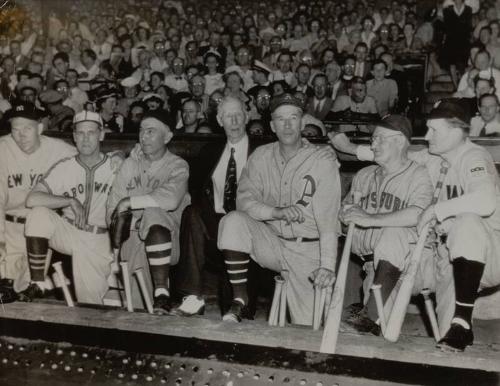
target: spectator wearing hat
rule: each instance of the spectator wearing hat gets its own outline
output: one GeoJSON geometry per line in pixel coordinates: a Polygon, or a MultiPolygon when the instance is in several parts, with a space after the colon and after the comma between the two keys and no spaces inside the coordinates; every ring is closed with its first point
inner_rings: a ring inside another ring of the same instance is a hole
{"type": "MultiPolygon", "coordinates": [[[[61,140],[42,135],[43,126],[40,121],[42,113],[32,102],[18,101],[4,114],[4,120],[10,124],[11,133],[1,138],[0,143],[0,260],[6,263],[6,278],[19,281],[28,276],[26,253],[26,243],[24,235],[24,226],[29,209],[25,205],[26,197],[36,183],[49,169],[52,165],[61,159],[75,154],[75,149],[61,140]]],[[[29,277],[23,281],[29,281],[29,277]]]]}
{"type": "Polygon", "coordinates": [[[119,133],[123,132],[124,118],[117,110],[117,90],[104,85],[95,90],[95,100],[96,110],[101,116],[103,122],[104,132],[119,133]]]}
{"type": "Polygon", "coordinates": [[[253,75],[252,73],[252,78],[254,86],[248,90],[248,94],[255,97],[255,92],[262,87],[266,87],[270,85],[269,76],[272,71],[269,67],[262,62],[255,59],[252,69],[253,75]]]}
{"type": "Polygon", "coordinates": [[[123,79],[120,83],[121,88],[123,97],[119,99],[118,103],[117,110],[121,115],[126,116],[129,114],[129,109],[131,104],[139,100],[141,88],[139,84],[140,83],[139,79],[132,77],[128,77],[123,79]]]}
{"type": "Polygon", "coordinates": [[[292,324],[312,325],[314,287],[325,288],[334,282],[337,245],[337,218],[340,205],[340,184],[338,167],[333,156],[325,157],[324,152],[301,137],[302,108],[299,101],[290,94],[284,94],[273,100],[271,107],[272,115],[271,128],[279,140],[260,147],[251,154],[238,182],[238,194],[236,198],[236,210],[229,212],[220,222],[218,236],[218,247],[222,252],[233,291],[233,300],[230,310],[223,315],[223,320],[229,322],[240,322],[247,314],[249,297],[247,286],[249,261],[253,258],[260,266],[279,272],[286,268],[289,272],[287,298],[292,324]]]}
{"type": "Polygon", "coordinates": [[[206,53],[211,52],[215,53],[217,55],[221,58],[219,61],[225,65],[228,52],[227,48],[222,45],[221,40],[221,34],[216,31],[212,31],[209,36],[208,45],[202,46],[199,49],[198,56],[204,57],[206,53]]]}
{"type": "Polygon", "coordinates": [[[71,131],[73,118],[75,113],[73,109],[63,104],[64,96],[59,92],[55,90],[46,90],[40,94],[39,98],[42,103],[47,109],[49,119],[48,124],[48,130],[59,131],[64,132],[71,131]]]}

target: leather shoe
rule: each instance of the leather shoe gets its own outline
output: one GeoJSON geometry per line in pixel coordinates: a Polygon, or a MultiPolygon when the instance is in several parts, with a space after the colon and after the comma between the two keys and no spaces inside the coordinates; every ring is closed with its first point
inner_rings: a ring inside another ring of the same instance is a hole
{"type": "Polygon", "coordinates": [[[189,295],[184,297],[181,305],[171,312],[176,315],[188,317],[196,315],[203,315],[205,311],[205,301],[197,296],[195,295],[189,295]]]}

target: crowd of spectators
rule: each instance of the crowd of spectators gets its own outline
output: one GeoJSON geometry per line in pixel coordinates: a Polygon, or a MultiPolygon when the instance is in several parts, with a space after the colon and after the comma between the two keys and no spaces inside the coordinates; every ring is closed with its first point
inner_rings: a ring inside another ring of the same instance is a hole
{"type": "MultiPolygon", "coordinates": [[[[325,121],[372,119],[392,112],[405,113],[412,101],[411,85],[404,65],[411,56],[428,55],[428,80],[449,70],[463,96],[476,98],[474,91],[474,76],[481,77],[485,70],[475,71],[475,57],[468,58],[470,45],[489,54],[490,77],[494,78],[500,59],[499,26],[500,2],[449,0],[425,7],[413,0],[397,1],[345,1],[323,0],[304,3],[299,1],[218,1],[204,2],[159,0],[99,1],[82,0],[63,3],[60,9],[47,7],[43,13],[44,1],[23,2],[27,10],[20,22],[4,26],[0,38],[0,114],[5,113],[16,98],[32,101],[46,111],[45,125],[48,130],[70,131],[72,115],[84,109],[99,112],[109,133],[136,133],[142,115],[149,109],[162,109],[168,111],[174,133],[222,133],[215,117],[218,104],[223,96],[232,95],[243,101],[250,115],[248,130],[253,135],[270,134],[269,99],[286,92],[292,92],[303,101],[305,115],[304,133],[308,135],[326,134],[325,121]],[[458,45],[456,31],[462,27],[461,36],[458,45]]],[[[370,130],[364,125],[338,125],[341,131],[370,130]]]]}

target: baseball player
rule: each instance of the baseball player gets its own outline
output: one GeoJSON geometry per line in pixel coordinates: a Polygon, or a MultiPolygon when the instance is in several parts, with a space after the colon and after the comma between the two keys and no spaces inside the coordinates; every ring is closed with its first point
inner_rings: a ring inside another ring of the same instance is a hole
{"type": "MultiPolygon", "coordinates": [[[[428,130],[426,137],[430,148],[414,153],[408,153],[410,158],[425,165],[428,170],[432,183],[436,185],[439,178],[441,165],[445,159],[448,168],[437,204],[428,207],[420,216],[418,230],[430,222],[437,222],[435,228],[439,235],[437,248],[436,285],[437,312],[440,332],[443,337],[437,345],[444,350],[461,351],[473,343],[472,314],[475,300],[480,290],[500,285],[500,260],[496,254],[500,245],[500,182],[491,155],[483,148],[470,142],[468,136],[470,117],[468,107],[461,99],[451,99],[440,101],[430,114],[427,121],[428,130]]],[[[368,148],[349,143],[344,136],[331,137],[332,144],[343,151],[356,154],[360,160],[374,159],[368,148]]]]}
{"type": "Polygon", "coordinates": [[[325,153],[301,137],[301,125],[302,109],[299,101],[290,94],[284,94],[273,100],[271,127],[279,141],[258,148],[250,156],[239,180],[236,210],[224,216],[220,223],[218,237],[218,248],[222,250],[233,292],[234,299],[230,310],[223,316],[223,320],[239,322],[245,313],[248,300],[246,284],[250,256],[263,267],[279,272],[289,270],[289,283],[287,287],[287,297],[292,323],[308,325],[312,324],[314,291],[314,286],[325,287],[332,285],[335,279],[338,223],[337,218],[340,202],[340,183],[337,163],[331,152],[325,153]]]}
{"type": "MultiPolygon", "coordinates": [[[[365,261],[364,269],[367,273],[364,283],[365,307],[361,309],[355,305],[350,306],[351,313],[347,315],[346,322],[361,332],[371,332],[379,336],[380,328],[375,322],[378,316],[374,297],[369,297],[369,289],[372,283],[381,285],[382,300],[386,304],[401,274],[408,265],[412,250],[418,237],[416,227],[419,214],[430,204],[432,196],[432,186],[426,168],[408,159],[407,154],[412,132],[411,123],[407,118],[399,115],[388,115],[378,123],[372,136],[371,148],[374,153],[374,159],[377,164],[362,169],[354,177],[350,192],[346,198],[341,213],[341,219],[345,224],[353,223],[357,225],[353,234],[352,251],[365,261]],[[357,193],[361,196],[361,200],[353,206],[353,196],[357,193]]],[[[415,287],[415,292],[427,287],[434,288],[434,283],[427,280],[434,278],[433,264],[422,264],[421,267],[432,271],[420,272],[415,287]]],[[[433,255],[431,250],[426,249],[425,258],[432,263],[433,255]]]]}
{"type": "MultiPolygon", "coordinates": [[[[139,268],[145,268],[145,280],[149,291],[154,297],[153,309],[160,314],[169,313],[171,308],[170,295],[168,281],[170,265],[176,264],[179,257],[179,229],[183,210],[190,203],[190,197],[187,192],[189,172],[187,162],[168,151],[167,146],[173,135],[168,125],[169,119],[168,115],[160,111],[148,111],[141,121],[139,138],[141,150],[136,157],[126,159],[115,180],[107,205],[108,224],[129,224],[130,232],[125,232],[125,236],[121,237],[122,225],[113,226],[112,237],[118,249],[121,245],[121,259],[128,262],[130,274],[139,268]]],[[[130,281],[133,285],[132,291],[134,307],[142,307],[142,300],[135,281],[130,281]]]]}
{"type": "MultiPolygon", "coordinates": [[[[15,284],[29,282],[26,254],[26,241],[24,235],[26,216],[29,211],[25,205],[27,195],[52,165],[62,158],[71,156],[76,153],[75,148],[58,139],[51,138],[41,135],[43,127],[40,120],[43,115],[31,102],[18,102],[6,114],[5,118],[11,123],[11,134],[0,138],[0,267],[4,268],[4,277],[15,280],[15,284]]],[[[51,282],[47,280],[46,284],[47,288],[52,288],[51,282]]]]}
{"type": "Polygon", "coordinates": [[[101,304],[108,287],[107,283],[112,259],[111,247],[106,225],[106,202],[117,170],[112,166],[111,157],[100,152],[100,143],[104,137],[103,123],[98,113],[83,111],[75,115],[73,122],[73,136],[78,152],[77,156],[65,157],[50,168],[28,196],[25,204],[32,209],[27,215],[25,231],[31,282],[27,289],[20,294],[22,301],[44,296],[44,274],[48,247],[72,257],[73,275],[77,301],[84,303],[101,304]],[[57,213],[55,209],[62,209],[62,217],[57,213]]]}

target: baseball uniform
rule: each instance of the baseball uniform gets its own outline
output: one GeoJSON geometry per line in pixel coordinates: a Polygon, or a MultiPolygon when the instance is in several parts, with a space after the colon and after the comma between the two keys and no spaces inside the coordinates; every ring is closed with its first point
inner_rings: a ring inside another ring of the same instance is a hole
{"type": "MultiPolygon", "coordinates": [[[[362,195],[359,204],[368,214],[381,214],[395,212],[413,206],[424,209],[431,203],[433,189],[426,168],[414,162],[410,161],[394,173],[384,176],[382,167],[377,165],[369,166],[359,171],[353,179],[350,194],[345,198],[345,203],[351,203],[354,192],[358,192],[362,195]]],[[[380,260],[385,260],[402,272],[407,267],[412,250],[418,238],[415,227],[378,227],[364,228],[356,227],[353,235],[352,248],[353,253],[362,256],[373,254],[375,268],[380,260]]],[[[424,288],[434,288],[434,282],[433,257],[432,250],[426,248],[415,285],[415,292],[424,288]]],[[[368,274],[364,284],[365,303],[369,294],[369,289],[371,285],[372,275],[368,274]]],[[[369,261],[365,267],[366,273],[371,273],[374,265],[369,261]]]]}
{"type": "MultiPolygon", "coordinates": [[[[156,161],[148,162],[142,154],[135,159],[129,158],[125,160],[114,182],[107,204],[108,223],[116,207],[123,198],[130,197],[133,219],[131,225],[130,237],[121,245],[121,259],[128,262],[131,275],[137,268],[143,268],[147,286],[151,296],[153,292],[152,279],[149,270],[144,268],[149,266],[145,248],[145,239],[151,227],[157,224],[171,231],[171,252],[169,264],[175,266],[179,257],[179,231],[182,213],[184,209],[190,202],[190,197],[187,191],[188,185],[189,170],[186,161],[167,150],[162,158],[156,161]]],[[[131,281],[134,307],[144,307],[135,279],[131,281]]]]}
{"type": "Polygon", "coordinates": [[[51,248],[65,254],[72,256],[73,275],[77,299],[79,302],[101,304],[108,287],[107,281],[110,271],[112,256],[109,237],[106,225],[106,203],[116,172],[111,165],[111,158],[101,153],[101,161],[90,168],[81,161],[78,156],[68,157],[56,163],[43,177],[40,182],[51,195],[76,198],[83,206],[85,215],[85,226],[82,230],[75,226],[75,215],[70,207],[62,208],[62,216],[58,215],[55,211],[42,206],[35,207],[28,214],[26,224],[26,237],[35,237],[48,239],[51,248]]]}
{"type": "Polygon", "coordinates": [[[27,275],[26,244],[24,233],[24,224],[26,220],[26,216],[29,211],[25,205],[26,196],[52,165],[62,158],[74,155],[77,149],[61,140],[40,136],[40,146],[33,154],[26,154],[18,146],[10,134],[0,138],[0,241],[6,242],[6,278],[19,279],[23,275],[27,275]]]}
{"type": "Polygon", "coordinates": [[[261,266],[276,271],[289,270],[289,284],[287,288],[287,297],[292,323],[312,325],[314,290],[309,278],[312,272],[321,267],[335,271],[337,248],[338,224],[337,216],[340,204],[340,183],[337,160],[322,156],[317,147],[302,139],[302,146],[296,155],[287,161],[282,157],[278,142],[259,147],[249,158],[239,180],[237,196],[237,210],[230,213],[221,220],[218,237],[218,249],[248,253],[261,266]],[[293,205],[299,206],[304,214],[305,221],[301,223],[295,222],[288,224],[283,220],[272,219],[273,208],[293,205]]]}
{"type": "MultiPolygon", "coordinates": [[[[444,236],[439,239],[436,271],[436,293],[439,328],[442,335],[448,330],[455,308],[455,292],[452,266],[449,262],[459,257],[483,263],[485,267],[481,282],[481,288],[493,287],[500,284],[500,260],[496,254],[500,247],[500,181],[491,155],[483,148],[467,140],[455,151],[452,159],[448,159],[450,166],[445,178],[435,210],[438,219],[437,232],[444,236]]],[[[417,152],[410,152],[408,157],[427,167],[433,186],[438,182],[442,158],[431,154],[425,149],[417,152]]],[[[357,156],[362,160],[374,159],[368,147],[358,147],[357,156]]]]}

